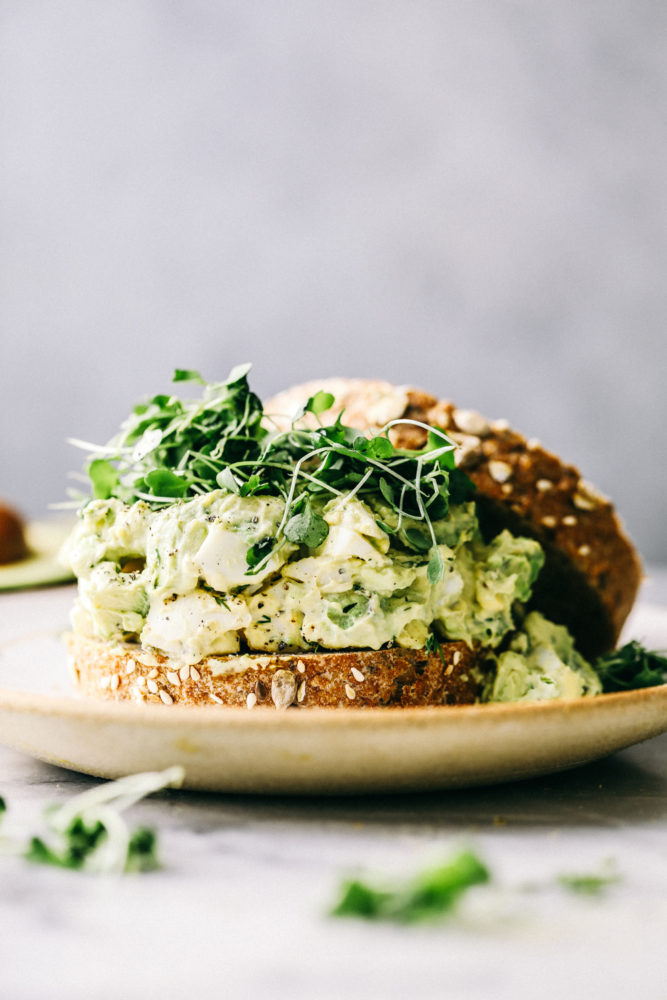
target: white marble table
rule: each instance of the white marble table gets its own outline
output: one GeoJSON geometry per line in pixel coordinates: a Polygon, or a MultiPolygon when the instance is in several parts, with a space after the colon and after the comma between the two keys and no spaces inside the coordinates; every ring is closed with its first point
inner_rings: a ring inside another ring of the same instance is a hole
{"type": "MultiPolygon", "coordinates": [[[[667,993],[667,735],[578,770],[517,784],[457,792],[357,799],[250,798],[171,792],[137,805],[132,819],[158,829],[164,868],[157,873],[106,879],[31,865],[14,858],[0,858],[0,997],[8,1000],[203,997],[338,998],[464,997],[469,998],[643,997],[664,1000],[667,993]],[[471,892],[456,918],[433,927],[398,927],[332,919],[328,914],[342,876],[360,870],[372,874],[407,874],[426,862],[447,856],[461,844],[473,846],[493,871],[493,885],[471,892]],[[597,872],[610,861],[621,879],[598,898],[570,894],[554,882],[559,873],[597,872]]],[[[41,809],[92,785],[93,779],[48,766],[0,746],[0,791],[10,806],[7,822],[36,826],[41,809]]],[[[41,617],[68,595],[60,590],[0,596],[0,639],[18,633],[27,617],[41,617]]],[[[667,605],[667,571],[654,571],[642,600],[667,605]]]]}

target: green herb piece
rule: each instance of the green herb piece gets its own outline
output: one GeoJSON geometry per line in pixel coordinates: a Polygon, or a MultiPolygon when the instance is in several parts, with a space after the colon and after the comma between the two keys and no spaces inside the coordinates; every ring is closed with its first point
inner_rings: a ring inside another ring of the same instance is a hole
{"type": "Polygon", "coordinates": [[[93,491],[93,496],[97,499],[107,499],[112,496],[114,491],[119,483],[119,474],[117,469],[106,459],[95,459],[90,464],[88,470],[92,485],[93,491]]]}
{"type": "Polygon", "coordinates": [[[334,404],[334,396],[330,393],[320,390],[308,399],[303,412],[311,412],[317,415],[329,409],[334,404]]]}
{"type": "Polygon", "coordinates": [[[605,692],[622,691],[659,685],[667,682],[667,657],[661,653],[648,651],[638,641],[632,640],[617,650],[599,657],[593,666],[599,675],[605,692]]]}
{"type": "Polygon", "coordinates": [[[476,490],[476,486],[467,474],[462,470],[458,468],[454,468],[450,471],[448,483],[448,490],[449,502],[453,505],[459,505],[469,500],[476,490]]]}
{"type": "Polygon", "coordinates": [[[430,550],[431,544],[430,540],[417,528],[409,527],[405,529],[404,535],[405,539],[414,550],[424,553],[430,550]]]}
{"type": "Polygon", "coordinates": [[[466,890],[475,885],[487,883],[490,879],[490,874],[487,868],[475,854],[466,850],[451,861],[426,872],[418,878],[416,886],[409,901],[410,913],[409,919],[422,919],[436,916],[451,909],[466,890]]]}
{"type": "Polygon", "coordinates": [[[430,584],[435,585],[444,575],[444,562],[441,554],[438,548],[434,546],[427,568],[427,578],[430,584]]]}
{"type": "Polygon", "coordinates": [[[358,879],[345,882],[342,887],[340,900],[332,912],[336,916],[352,916],[373,920],[387,920],[405,923],[433,920],[451,912],[464,893],[472,886],[490,882],[490,873],[483,863],[472,851],[464,851],[439,866],[423,872],[412,882],[394,889],[377,889],[358,879]]]}
{"type": "Polygon", "coordinates": [[[444,666],[447,666],[441,644],[435,633],[431,632],[428,636],[425,645],[425,649],[431,654],[436,653],[438,654],[444,666]]]}
{"type": "Polygon", "coordinates": [[[161,772],[137,774],[91,788],[62,806],[48,811],[45,818],[49,832],[48,838],[34,836],[22,854],[28,861],[76,870],[106,873],[150,870],[157,867],[157,840],[153,831],[142,827],[130,832],[121,814],[145,796],[169,787],[179,787],[185,777],[182,767],[173,767],[161,772]]]}
{"type": "Polygon", "coordinates": [[[103,823],[98,820],[88,824],[78,815],[64,831],[61,843],[56,847],[49,847],[41,837],[33,837],[25,854],[26,860],[72,869],[79,869],[83,867],[88,857],[92,855],[106,836],[106,829],[103,823]]]}
{"type": "Polygon", "coordinates": [[[182,498],[188,494],[188,482],[181,476],[177,475],[168,469],[164,468],[151,471],[146,475],[145,480],[146,484],[152,495],[159,498],[163,497],[174,498],[182,498]]]}
{"type": "Polygon", "coordinates": [[[395,491],[385,478],[381,477],[380,476],[378,484],[381,493],[384,499],[385,499],[392,509],[395,509],[395,491]]]}
{"type": "Polygon", "coordinates": [[[139,827],[132,834],[128,844],[127,857],[125,872],[141,872],[155,870],[160,867],[157,852],[157,836],[151,828],[139,827]]]}
{"type": "MultiPolygon", "coordinates": [[[[395,450],[391,442],[387,437],[377,436],[369,440],[368,445],[368,453],[374,458],[381,460],[390,458],[394,456],[395,450]]],[[[438,445],[433,446],[438,448],[438,445]]]]}
{"type": "Polygon", "coordinates": [[[557,880],[561,886],[573,892],[585,895],[596,896],[601,895],[610,885],[620,882],[619,876],[614,874],[565,874],[559,876],[557,880]]]}
{"type": "Polygon", "coordinates": [[[199,584],[200,588],[210,595],[218,605],[224,607],[227,611],[231,611],[225,594],[222,594],[216,591],[202,582],[199,584]]]}
{"type": "Polygon", "coordinates": [[[0,798],[0,818],[6,810],[6,803],[3,797],[1,795],[0,798]]]}
{"type": "Polygon", "coordinates": [[[258,474],[254,474],[239,488],[239,493],[242,497],[254,495],[258,490],[262,488],[262,484],[260,476],[258,474]]]}
{"type": "Polygon", "coordinates": [[[180,382],[193,381],[203,385],[206,385],[205,381],[199,373],[199,372],[192,370],[188,370],[176,369],[173,376],[173,380],[175,383],[180,382]]]}
{"type": "MultiPolygon", "coordinates": [[[[434,427],[428,431],[427,441],[429,449],[435,450],[439,448],[441,444],[442,436],[445,432],[442,428],[434,427]]],[[[454,456],[452,450],[444,453],[439,457],[438,461],[442,468],[453,470],[455,466],[454,456]]]]}
{"type": "Polygon", "coordinates": [[[330,529],[324,518],[317,514],[307,499],[302,510],[291,517],[284,525],[283,532],[287,539],[296,544],[303,544],[312,549],[319,547],[325,540],[330,529]]]}
{"type": "Polygon", "coordinates": [[[369,919],[387,919],[387,913],[390,905],[394,899],[395,894],[390,891],[384,891],[376,889],[359,880],[349,880],[343,884],[341,898],[332,912],[333,916],[348,916],[361,917],[369,919]]]}
{"type": "Polygon", "coordinates": [[[275,544],[275,539],[269,536],[261,540],[247,550],[246,555],[246,561],[249,570],[256,569],[269,556],[273,549],[275,544]]]}

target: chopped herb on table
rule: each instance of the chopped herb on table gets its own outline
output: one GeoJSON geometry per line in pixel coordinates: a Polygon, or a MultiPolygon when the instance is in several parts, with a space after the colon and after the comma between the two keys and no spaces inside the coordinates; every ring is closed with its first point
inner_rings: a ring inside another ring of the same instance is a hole
{"type": "Polygon", "coordinates": [[[485,883],[491,879],[487,868],[475,854],[469,851],[464,851],[436,868],[427,869],[410,882],[392,889],[375,888],[360,880],[350,880],[344,883],[340,900],[332,912],[335,917],[357,917],[369,920],[386,920],[405,923],[433,920],[452,911],[463,894],[473,886],[485,883]]]}
{"type": "Polygon", "coordinates": [[[619,874],[613,870],[611,863],[607,863],[603,869],[597,873],[571,873],[558,876],[557,881],[561,887],[578,894],[592,896],[599,896],[610,886],[619,882],[620,878],[619,874]]]}
{"type": "Polygon", "coordinates": [[[619,881],[618,877],[614,876],[586,875],[561,875],[558,880],[563,887],[578,893],[588,895],[598,895],[610,885],[619,881]]]}
{"type": "MultiPolygon", "coordinates": [[[[184,769],[176,766],[161,772],[137,774],[91,788],[61,806],[47,810],[45,820],[48,830],[47,836],[32,836],[27,846],[11,845],[10,853],[20,855],[30,862],[97,873],[115,873],[148,871],[159,867],[157,852],[157,837],[153,830],[141,826],[131,831],[121,813],[146,796],[169,787],[180,787],[184,777],[184,769]]],[[[0,799],[0,814],[4,808],[4,801],[0,799]]]]}

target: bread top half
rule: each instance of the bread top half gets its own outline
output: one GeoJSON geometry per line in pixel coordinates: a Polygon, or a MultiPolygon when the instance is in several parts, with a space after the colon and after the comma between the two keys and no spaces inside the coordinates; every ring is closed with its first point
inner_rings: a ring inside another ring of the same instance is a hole
{"type": "Polygon", "coordinates": [[[638,592],[642,571],[637,552],[626,534],[610,500],[597,491],[573,466],[564,463],[535,440],[522,437],[503,420],[489,421],[480,414],[410,386],[396,386],[380,380],[332,378],[305,382],[280,393],[265,403],[265,411],[278,426],[288,426],[294,412],[320,389],[334,396],[334,404],[320,419],[334,418],[344,410],[346,424],[364,431],[378,431],[393,420],[408,421],[393,426],[389,432],[395,447],[418,448],[425,446],[427,432],[418,424],[434,425],[446,431],[456,445],[456,462],[475,484],[477,506],[483,533],[489,538],[504,529],[539,540],[545,552],[545,565],[534,588],[530,607],[541,611],[548,618],[569,628],[582,654],[591,660],[614,647],[638,592]]]}

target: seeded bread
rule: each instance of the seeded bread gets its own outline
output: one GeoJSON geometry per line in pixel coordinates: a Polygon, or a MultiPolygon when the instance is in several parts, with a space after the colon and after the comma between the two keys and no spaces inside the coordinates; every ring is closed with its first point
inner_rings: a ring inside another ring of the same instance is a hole
{"type": "Polygon", "coordinates": [[[82,694],[100,699],[172,705],[228,705],[251,709],[262,706],[283,709],[290,707],[343,707],[350,708],[463,704],[475,702],[479,690],[478,677],[483,655],[461,642],[442,643],[441,654],[401,648],[319,653],[252,654],[211,656],[195,665],[180,665],[160,655],[147,652],[130,644],[110,644],[69,633],[66,637],[74,683],[82,694]]]}
{"type": "MultiPolygon", "coordinates": [[[[335,402],[327,417],[345,411],[345,423],[365,431],[378,429],[393,419],[412,419],[443,428],[457,444],[457,463],[475,483],[482,531],[489,537],[506,527],[514,533],[536,538],[545,549],[546,563],[535,588],[531,604],[552,620],[568,626],[584,656],[592,658],[613,648],[637,594],[641,576],[641,566],[634,547],[625,534],[611,502],[585,481],[577,470],[544,449],[538,441],[525,439],[502,420],[491,422],[476,412],[462,409],[415,388],[362,379],[328,379],[297,385],[266,402],[265,410],[279,426],[285,426],[298,407],[320,389],[335,395],[335,402]]],[[[395,445],[414,448],[425,445],[425,430],[405,423],[390,432],[395,445]]]]}

